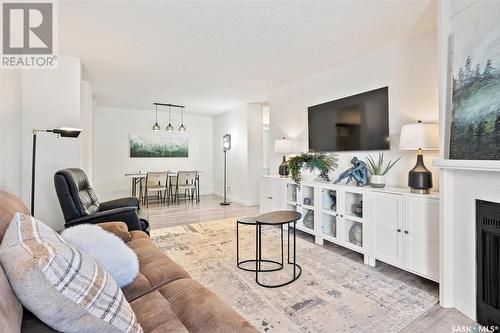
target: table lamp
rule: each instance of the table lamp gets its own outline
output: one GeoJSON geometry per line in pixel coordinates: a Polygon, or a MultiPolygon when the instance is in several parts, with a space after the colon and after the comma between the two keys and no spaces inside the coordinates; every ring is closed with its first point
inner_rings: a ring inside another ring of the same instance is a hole
{"type": "Polygon", "coordinates": [[[411,193],[425,194],[429,194],[430,190],[433,186],[431,171],[426,168],[424,164],[422,152],[424,150],[439,150],[439,129],[438,124],[424,124],[420,119],[417,123],[404,125],[402,126],[400,138],[400,149],[405,150],[417,150],[417,162],[413,169],[409,171],[408,181],[408,185],[411,189],[411,193]]]}
{"type": "Polygon", "coordinates": [[[283,157],[282,162],[279,167],[279,175],[282,177],[287,177],[289,173],[288,167],[286,159],[286,154],[293,153],[294,151],[294,145],[292,140],[285,139],[285,137],[281,138],[283,139],[279,139],[275,140],[275,144],[274,149],[276,153],[284,153],[283,157]]]}

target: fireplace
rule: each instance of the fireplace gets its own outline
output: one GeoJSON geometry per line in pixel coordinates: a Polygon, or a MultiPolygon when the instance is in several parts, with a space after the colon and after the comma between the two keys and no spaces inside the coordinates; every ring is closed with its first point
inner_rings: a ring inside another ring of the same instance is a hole
{"type": "Polygon", "coordinates": [[[487,326],[500,326],[500,204],[487,201],[476,200],[476,250],[477,268],[476,273],[477,289],[476,294],[477,304],[477,321],[481,324],[487,326]]]}

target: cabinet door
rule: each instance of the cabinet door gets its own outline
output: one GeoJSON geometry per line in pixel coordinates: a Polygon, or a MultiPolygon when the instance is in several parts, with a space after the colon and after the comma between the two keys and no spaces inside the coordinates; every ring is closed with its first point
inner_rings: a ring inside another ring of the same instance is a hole
{"type": "Polygon", "coordinates": [[[405,204],[404,239],[405,253],[404,267],[407,269],[437,281],[439,277],[439,201],[434,199],[411,197],[405,197],[405,204]]]}
{"type": "Polygon", "coordinates": [[[402,252],[402,224],[403,216],[402,212],[403,204],[402,196],[397,194],[392,194],[373,192],[371,209],[372,211],[373,251],[375,258],[390,264],[398,266],[402,266],[402,261],[403,257],[402,252]]]}
{"type": "Polygon", "coordinates": [[[272,191],[272,179],[268,177],[261,177],[260,180],[260,190],[259,209],[260,213],[264,213],[269,212],[273,210],[272,191]]]}
{"type": "Polygon", "coordinates": [[[271,189],[272,205],[272,209],[273,211],[284,210],[286,209],[286,182],[282,179],[272,179],[271,182],[271,189]]]}

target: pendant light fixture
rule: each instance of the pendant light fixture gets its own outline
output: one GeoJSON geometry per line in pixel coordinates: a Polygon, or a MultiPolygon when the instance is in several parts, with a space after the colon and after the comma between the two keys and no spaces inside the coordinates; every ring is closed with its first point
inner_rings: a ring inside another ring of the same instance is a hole
{"type": "Polygon", "coordinates": [[[154,130],[152,131],[160,131],[161,128],[160,127],[158,123],[158,117],[157,119],[158,109],[158,105],[155,104],[156,112],[155,123],[152,129],[154,130]]]}
{"type": "Polygon", "coordinates": [[[186,131],[186,127],[183,124],[183,115],[184,107],[181,107],[181,127],[180,125],[179,130],[180,132],[184,132],[186,131]]]}
{"type": "Polygon", "coordinates": [[[166,126],[166,131],[169,132],[173,131],[174,130],[172,125],[171,124],[171,107],[169,104],[169,123],[167,127],[166,126]]]}

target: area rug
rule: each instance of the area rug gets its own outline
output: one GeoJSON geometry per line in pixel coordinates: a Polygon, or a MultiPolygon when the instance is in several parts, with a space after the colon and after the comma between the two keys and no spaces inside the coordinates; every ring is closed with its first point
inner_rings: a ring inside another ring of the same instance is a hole
{"type": "MultiPolygon", "coordinates": [[[[414,283],[409,284],[388,276],[374,268],[303,239],[297,238],[297,262],[302,266],[303,272],[298,280],[287,286],[274,289],[263,288],[255,284],[255,273],[240,270],[236,266],[236,229],[234,220],[222,220],[160,229],[152,232],[152,236],[156,244],[174,260],[182,266],[197,280],[219,296],[263,332],[350,332],[354,331],[369,332],[395,332],[409,323],[438,302],[436,291],[414,283]]],[[[265,258],[280,258],[278,228],[268,227],[263,230],[262,245],[265,258]]],[[[240,230],[242,256],[251,257],[254,255],[255,228],[243,225],[240,230]]],[[[277,283],[290,277],[293,272],[288,268],[279,272],[262,274],[262,282],[277,283]]]]}

